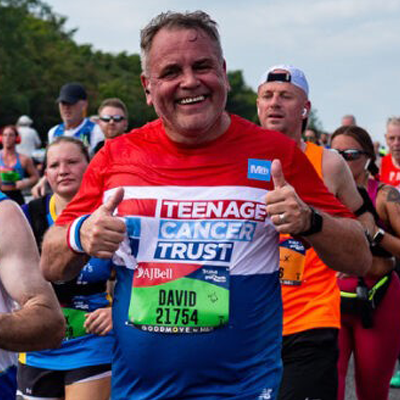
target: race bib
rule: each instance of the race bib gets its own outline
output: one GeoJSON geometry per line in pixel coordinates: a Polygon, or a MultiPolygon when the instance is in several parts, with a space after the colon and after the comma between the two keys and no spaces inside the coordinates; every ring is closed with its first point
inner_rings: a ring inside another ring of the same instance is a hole
{"type": "Polygon", "coordinates": [[[306,250],[304,246],[301,242],[290,237],[290,236],[285,235],[280,237],[280,279],[282,285],[298,286],[302,284],[305,262],[305,258],[306,250]]]}
{"type": "Polygon", "coordinates": [[[139,263],[134,272],[128,319],[128,324],[145,331],[163,333],[205,333],[224,326],[229,322],[229,267],[193,265],[188,264],[152,263],[139,263]]]}
{"type": "Polygon", "coordinates": [[[79,310],[70,308],[62,307],[62,309],[66,322],[66,331],[64,340],[68,340],[83,336],[87,334],[86,330],[84,327],[85,317],[86,311],[79,310]]]}

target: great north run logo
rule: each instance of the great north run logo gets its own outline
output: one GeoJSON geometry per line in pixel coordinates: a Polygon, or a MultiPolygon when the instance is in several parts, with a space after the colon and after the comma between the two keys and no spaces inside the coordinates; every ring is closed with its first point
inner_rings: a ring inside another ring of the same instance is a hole
{"type": "Polygon", "coordinates": [[[265,181],[270,181],[271,179],[271,162],[270,160],[248,159],[248,173],[247,177],[250,179],[265,181]]]}

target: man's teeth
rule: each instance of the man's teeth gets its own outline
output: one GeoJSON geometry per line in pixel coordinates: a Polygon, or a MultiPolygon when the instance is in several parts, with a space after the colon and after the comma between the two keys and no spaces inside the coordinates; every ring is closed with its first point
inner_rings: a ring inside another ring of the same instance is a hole
{"type": "Polygon", "coordinates": [[[205,98],[205,96],[201,95],[199,96],[198,96],[190,98],[185,98],[179,101],[180,104],[189,104],[199,102],[204,100],[205,98]]]}

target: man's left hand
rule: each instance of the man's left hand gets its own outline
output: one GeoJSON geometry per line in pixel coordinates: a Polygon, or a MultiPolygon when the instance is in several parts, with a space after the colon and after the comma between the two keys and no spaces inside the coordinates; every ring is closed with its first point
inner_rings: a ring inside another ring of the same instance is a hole
{"type": "Polygon", "coordinates": [[[278,232],[285,234],[296,235],[309,229],[311,222],[311,209],[300,198],[293,187],[286,182],[280,161],[276,159],[271,163],[271,174],[274,185],[274,190],[268,192],[265,197],[265,201],[267,205],[266,209],[271,220],[275,226],[278,232]]]}

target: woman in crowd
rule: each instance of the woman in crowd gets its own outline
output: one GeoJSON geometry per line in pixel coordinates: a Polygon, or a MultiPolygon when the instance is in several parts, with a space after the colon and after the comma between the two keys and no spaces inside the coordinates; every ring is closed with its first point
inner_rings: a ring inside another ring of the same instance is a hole
{"type": "MultiPolygon", "coordinates": [[[[106,285],[111,273],[111,261],[91,258],[78,276],[71,281],[53,284],[67,322],[66,336],[59,349],[21,354],[19,358],[18,375],[18,393],[25,399],[41,399],[46,398],[72,400],[108,400],[110,395],[111,369],[111,361],[113,341],[110,300],[106,289],[106,285]]],[[[22,207],[33,229],[39,249],[47,226],[52,224],[78,191],[84,172],[89,162],[89,156],[86,148],[82,142],[74,138],[62,136],[58,138],[47,147],[45,159],[45,175],[54,194],[34,200],[22,207]]]]}
{"type": "Polygon", "coordinates": [[[25,203],[22,190],[31,188],[39,180],[39,174],[35,167],[32,159],[22,154],[17,153],[16,146],[19,136],[16,126],[8,125],[1,130],[1,140],[3,148],[0,152],[0,167],[1,189],[7,196],[21,205],[25,203]]]}
{"type": "Polygon", "coordinates": [[[339,393],[338,400],[344,399],[346,373],[350,356],[354,356],[356,386],[358,400],[367,400],[388,399],[389,384],[400,348],[400,282],[397,274],[393,272],[395,261],[393,256],[400,257],[400,193],[394,188],[379,182],[377,175],[376,157],[372,140],[365,130],[356,126],[346,126],[338,129],[332,135],[331,146],[345,158],[367,206],[368,210],[374,214],[375,222],[374,230],[368,234],[374,256],[371,270],[366,277],[339,276],[338,282],[341,290],[342,308],[342,326],[339,336],[339,347],[340,351],[338,367],[339,377],[339,393]]]}

